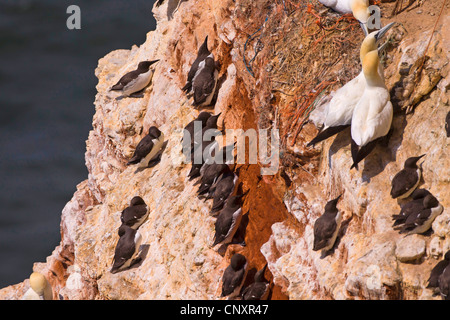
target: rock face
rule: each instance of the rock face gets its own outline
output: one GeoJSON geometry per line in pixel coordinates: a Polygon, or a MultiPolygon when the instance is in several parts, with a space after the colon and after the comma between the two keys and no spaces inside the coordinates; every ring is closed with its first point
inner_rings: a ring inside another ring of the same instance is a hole
{"type": "MultiPolygon", "coordinates": [[[[272,284],[271,299],[432,299],[432,293],[425,288],[429,272],[450,246],[450,184],[449,141],[445,136],[444,120],[448,110],[450,35],[444,26],[449,22],[449,9],[445,10],[429,47],[422,77],[414,90],[414,67],[425,49],[434,23],[425,23],[421,32],[409,31],[409,12],[382,22],[399,21],[400,25],[390,32],[390,44],[384,57],[386,82],[396,109],[392,136],[387,146],[379,146],[360,166],[359,171],[350,168],[349,132],[345,131],[313,148],[306,148],[306,143],[318,132],[312,122],[298,127],[297,111],[304,94],[325,99],[332,87],[320,87],[319,82],[328,79],[337,88],[359,72],[358,47],[362,37],[361,30],[315,3],[312,10],[321,10],[322,24],[310,24],[308,28],[344,23],[347,28],[329,39],[320,40],[321,29],[314,36],[310,29],[300,37],[302,26],[294,20],[309,17],[305,2],[288,8],[270,1],[191,0],[158,2],[152,10],[157,22],[156,30],[148,33],[145,43],[127,50],[113,51],[100,60],[95,73],[98,79],[93,128],[87,141],[86,163],[89,173],[88,179],[79,184],[72,199],[63,210],[61,220],[61,242],[45,263],[36,263],[33,269],[46,275],[52,285],[55,299],[220,299],[221,275],[235,251],[245,255],[251,267],[259,270],[268,262],[266,277],[272,284]],[[232,244],[221,254],[212,249],[215,219],[208,214],[212,203],[196,198],[197,186],[186,178],[191,166],[184,163],[181,148],[182,128],[198,114],[182,90],[191,64],[206,35],[210,49],[220,64],[218,92],[211,113],[222,113],[218,123],[228,129],[279,129],[282,141],[280,170],[273,176],[261,176],[261,164],[237,165],[243,190],[248,192],[243,207],[247,222],[243,235],[246,245],[232,244]],[[430,233],[405,237],[393,229],[391,216],[400,210],[399,203],[389,197],[390,181],[409,156],[424,154],[422,187],[433,193],[444,207],[444,212],[435,219],[430,233]],[[143,260],[128,270],[110,274],[121,213],[133,196],[141,196],[150,208],[148,220],[138,229],[143,238],[143,260]],[[337,207],[344,212],[343,225],[332,253],[324,257],[312,250],[314,222],[323,211],[324,203],[339,194],[343,195],[337,207]],[[140,61],[159,59],[151,85],[145,89],[143,98],[115,99],[119,94],[108,90],[123,74],[135,68],[140,61]],[[126,164],[138,142],[154,124],[164,133],[167,144],[157,166],[140,171],[126,164]],[[408,115],[401,109],[414,104],[414,112],[408,115]],[[337,45],[341,48],[328,56],[323,56],[337,45]],[[320,55],[311,51],[321,45],[320,55]],[[324,70],[327,79],[317,76],[324,70]],[[285,9],[295,13],[288,16],[285,9]],[[288,67],[295,62],[298,67],[288,67]]],[[[0,299],[20,299],[29,286],[26,281],[0,290],[0,299]]],[[[320,119],[321,106],[317,106],[311,119],[320,119]]],[[[381,10],[387,10],[394,4],[382,4],[381,10]]]]}

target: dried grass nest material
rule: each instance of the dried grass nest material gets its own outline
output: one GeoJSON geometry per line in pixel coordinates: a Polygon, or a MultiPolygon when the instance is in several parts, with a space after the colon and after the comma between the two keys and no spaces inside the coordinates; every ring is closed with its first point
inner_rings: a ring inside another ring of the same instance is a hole
{"type": "Polygon", "coordinates": [[[290,144],[293,145],[297,136],[315,105],[315,101],[325,92],[341,86],[353,78],[359,71],[359,45],[364,36],[358,22],[350,15],[340,15],[325,7],[317,1],[312,2],[284,0],[275,2],[271,11],[267,15],[260,18],[262,22],[248,38],[243,61],[248,64],[249,69],[257,75],[263,67],[267,77],[265,85],[270,86],[270,91],[281,96],[280,101],[282,105],[280,112],[282,125],[281,134],[283,144],[287,143],[287,135],[292,135],[290,144]]]}

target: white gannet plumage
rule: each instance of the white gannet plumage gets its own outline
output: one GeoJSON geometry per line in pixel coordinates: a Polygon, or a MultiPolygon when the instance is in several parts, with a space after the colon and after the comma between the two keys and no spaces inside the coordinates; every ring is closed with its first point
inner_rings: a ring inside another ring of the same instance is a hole
{"type": "Polygon", "coordinates": [[[390,99],[390,95],[385,85],[384,80],[379,74],[378,70],[380,62],[377,49],[367,53],[363,60],[363,72],[366,82],[366,86],[362,96],[354,108],[351,124],[352,148],[353,167],[357,167],[357,164],[373,150],[378,139],[387,135],[391,127],[393,116],[393,107],[390,99]]]}
{"type": "Polygon", "coordinates": [[[343,14],[347,14],[352,13],[355,18],[359,21],[361,26],[363,30],[366,34],[368,33],[367,22],[370,15],[369,6],[369,0],[319,0],[319,2],[328,7],[338,12],[343,14]]]}

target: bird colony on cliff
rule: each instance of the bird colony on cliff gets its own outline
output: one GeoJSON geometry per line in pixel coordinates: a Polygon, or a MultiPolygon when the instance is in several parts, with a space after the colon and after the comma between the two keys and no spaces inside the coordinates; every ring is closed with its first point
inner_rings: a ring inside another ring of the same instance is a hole
{"type": "MultiPolygon", "coordinates": [[[[220,65],[208,45],[208,35],[199,47],[196,58],[192,63],[182,90],[192,102],[191,105],[199,115],[184,127],[184,135],[181,141],[183,154],[190,158],[191,167],[185,182],[199,185],[197,193],[199,199],[212,200],[210,215],[215,218],[215,233],[211,248],[222,254],[231,243],[246,247],[242,234],[245,197],[251,190],[243,190],[243,183],[239,181],[239,168],[232,162],[235,144],[217,148],[219,142],[214,134],[210,140],[204,138],[206,132],[211,129],[219,135],[221,113],[215,114],[204,110],[213,107],[220,87],[218,79],[220,65]]],[[[306,145],[312,147],[350,127],[352,170],[358,170],[358,164],[370,155],[377,144],[388,143],[393,122],[393,106],[384,78],[384,72],[380,56],[386,45],[378,46],[395,21],[377,30],[371,30],[368,24],[368,0],[319,0],[322,4],[342,14],[352,13],[359,22],[365,37],[359,47],[361,70],[358,75],[335,92],[326,107],[322,120],[323,125],[315,138],[306,145]]],[[[437,216],[443,212],[443,207],[437,198],[427,190],[418,188],[423,178],[420,161],[426,161],[426,155],[408,155],[403,168],[392,178],[390,196],[401,204],[400,211],[392,214],[393,228],[408,237],[413,234],[427,234],[437,216]]],[[[119,238],[116,245],[110,272],[115,274],[137,266],[142,259],[140,248],[143,240],[139,230],[146,221],[152,209],[144,201],[145,195],[135,195],[121,214],[121,224],[117,231],[119,238]]],[[[248,260],[243,254],[235,253],[223,274],[221,296],[228,299],[269,299],[270,283],[265,279],[266,265],[257,272],[249,285],[244,286],[248,270],[248,260]]],[[[325,205],[324,212],[314,223],[313,251],[320,251],[321,257],[332,254],[343,224],[343,215],[337,204],[346,194],[336,194],[325,205]]],[[[171,134],[162,132],[155,126],[151,126],[135,148],[133,156],[126,162],[127,166],[136,166],[136,172],[157,166],[164,151],[165,139],[171,134]]],[[[110,90],[120,92],[116,99],[139,99],[146,94],[145,90],[150,84],[159,59],[139,62],[136,70],[124,74],[110,90]]],[[[428,285],[445,299],[450,299],[450,252],[432,270],[428,285]]],[[[34,273],[30,279],[33,290],[28,293],[26,298],[45,299],[48,283],[39,275],[34,273]]],[[[450,136],[448,125],[450,117],[450,112],[447,116],[447,136],[450,136]]]]}

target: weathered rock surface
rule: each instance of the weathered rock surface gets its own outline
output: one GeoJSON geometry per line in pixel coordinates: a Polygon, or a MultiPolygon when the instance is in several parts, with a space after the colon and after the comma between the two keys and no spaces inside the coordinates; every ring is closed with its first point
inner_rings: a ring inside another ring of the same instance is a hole
{"type": "Polygon", "coordinates": [[[396,244],[395,254],[400,262],[413,262],[419,260],[426,252],[426,243],[424,239],[416,235],[411,235],[410,237],[399,239],[396,244]]]}
{"type": "MultiPolygon", "coordinates": [[[[87,141],[86,163],[89,173],[87,180],[80,183],[72,199],[63,210],[61,218],[61,242],[45,263],[36,263],[33,269],[46,275],[53,288],[54,299],[219,299],[222,274],[234,252],[246,255],[251,268],[261,269],[267,260],[273,299],[436,299],[425,287],[430,271],[450,245],[450,175],[449,140],[445,137],[444,118],[450,109],[448,96],[449,80],[450,36],[446,27],[450,17],[448,7],[444,12],[427,53],[430,58],[424,63],[424,75],[417,87],[412,86],[414,67],[426,47],[435,20],[426,20],[418,31],[411,27],[410,13],[404,12],[393,18],[401,24],[387,36],[392,42],[385,57],[385,74],[396,112],[393,124],[393,134],[387,146],[378,146],[360,166],[359,171],[349,169],[351,164],[349,132],[345,131],[312,149],[305,146],[317,131],[313,123],[307,123],[295,138],[292,120],[296,111],[294,98],[300,89],[313,93],[314,85],[323,80],[317,73],[327,67],[336,89],[359,72],[357,41],[363,40],[359,25],[339,32],[332,42],[319,42],[320,38],[288,38],[301,32],[302,26],[291,22],[307,13],[304,2],[298,0],[298,8],[290,7],[295,14],[287,15],[282,5],[270,1],[230,0],[165,1],[152,9],[158,24],[156,30],[148,33],[145,43],[127,50],[116,50],[100,59],[95,73],[98,79],[93,128],[87,141]],[[238,165],[243,190],[249,190],[243,208],[248,218],[245,233],[246,246],[230,245],[223,256],[210,248],[214,233],[214,218],[209,215],[210,203],[196,198],[197,187],[186,178],[191,166],[183,163],[181,147],[182,128],[199,113],[191,107],[192,101],[181,91],[198,48],[207,34],[214,57],[220,62],[219,89],[212,113],[222,113],[218,123],[226,128],[247,129],[280,129],[282,141],[281,170],[274,176],[261,176],[260,164],[238,165]],[[393,229],[391,216],[400,210],[399,202],[390,198],[390,181],[408,156],[424,154],[422,187],[431,191],[444,207],[444,212],[435,220],[430,233],[405,237],[393,229]],[[143,261],[128,270],[114,274],[110,273],[121,213],[135,195],[140,195],[150,207],[149,219],[138,229],[143,237],[143,261]],[[322,214],[325,202],[342,193],[338,208],[344,212],[344,221],[336,245],[330,254],[324,257],[312,250],[314,221],[322,214]],[[141,99],[129,98],[115,100],[118,94],[108,90],[122,75],[145,59],[159,59],[152,82],[141,99]],[[165,134],[167,144],[160,162],[154,167],[137,172],[134,166],[125,166],[137,144],[151,125],[157,125],[165,134]],[[290,61],[306,56],[317,44],[328,50],[311,55],[315,61],[289,68],[290,61]],[[415,103],[414,112],[407,115],[401,110],[409,100],[415,103]],[[259,29],[261,33],[260,42],[248,37],[259,29]],[[253,58],[252,76],[247,62],[253,58]],[[342,50],[342,59],[332,60],[342,50]]],[[[30,285],[26,281],[0,290],[0,299],[19,299],[30,285]]],[[[337,15],[323,11],[324,23],[337,15]]],[[[382,10],[391,8],[392,4],[382,4],[382,10]]]]}

